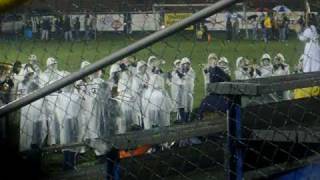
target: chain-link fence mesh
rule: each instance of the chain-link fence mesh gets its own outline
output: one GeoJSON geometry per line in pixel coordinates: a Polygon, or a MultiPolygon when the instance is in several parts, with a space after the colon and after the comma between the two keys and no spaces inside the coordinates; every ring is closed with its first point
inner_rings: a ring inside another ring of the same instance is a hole
{"type": "MultiPolygon", "coordinates": [[[[1,114],[1,144],[4,148],[1,156],[6,157],[8,169],[14,168],[33,178],[63,179],[265,179],[319,178],[318,168],[319,148],[318,120],[319,70],[320,53],[318,41],[318,1],[311,1],[293,5],[289,2],[228,1],[229,5],[223,6],[223,10],[204,18],[200,18],[182,30],[176,30],[133,51],[127,50],[131,56],[124,55],[113,58],[114,64],[103,63],[96,66],[95,62],[107,61],[105,57],[156,32],[163,32],[177,22],[200,13],[202,9],[212,6],[216,1],[197,1],[183,0],[175,3],[164,1],[94,1],[76,0],[70,1],[33,1],[1,15],[0,57],[1,61],[1,100],[3,104],[40,92],[42,88],[64,81],[76,73],[90,69],[93,73],[78,80],[69,78],[67,85],[16,110],[1,114]],[[314,15],[305,16],[305,12],[314,15]]],[[[10,171],[11,178],[17,176],[10,171]]],[[[3,105],[2,110],[9,107],[3,105]]]]}

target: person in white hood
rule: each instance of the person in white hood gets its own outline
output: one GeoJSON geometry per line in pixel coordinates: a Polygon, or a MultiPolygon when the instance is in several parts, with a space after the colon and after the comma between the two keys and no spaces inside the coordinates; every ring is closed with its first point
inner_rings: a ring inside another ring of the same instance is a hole
{"type": "MultiPolygon", "coordinates": [[[[182,77],[183,75],[181,71],[181,60],[178,59],[174,61],[174,65],[173,70],[171,73],[171,84],[170,82],[171,97],[173,101],[173,103],[172,101],[174,107],[173,111],[175,112],[179,112],[179,108],[183,107],[182,102],[182,96],[183,82],[182,77]]],[[[177,119],[179,119],[179,115],[177,115],[177,119]]]]}
{"type": "Polygon", "coordinates": [[[230,76],[231,76],[231,72],[229,66],[229,62],[227,58],[225,57],[221,57],[218,62],[218,67],[220,67],[224,72],[230,76]]]}
{"type": "MultiPolygon", "coordinates": [[[[25,151],[30,149],[32,145],[36,145],[39,147],[44,144],[44,141],[47,133],[46,120],[46,114],[44,106],[44,100],[40,99],[22,108],[20,112],[20,145],[19,147],[20,151],[25,151]]],[[[39,88],[38,81],[35,80],[35,74],[33,68],[29,64],[25,66],[24,73],[24,78],[18,85],[17,89],[18,93],[18,97],[24,96],[39,88]]]]}
{"type": "MultiPolygon", "coordinates": [[[[55,92],[45,97],[44,100],[45,104],[44,105],[46,117],[48,128],[48,145],[51,145],[58,144],[60,140],[59,126],[59,122],[61,119],[59,121],[57,114],[56,108],[60,108],[57,105],[58,96],[58,92],[55,92]]],[[[40,87],[44,87],[62,78],[64,78],[63,77],[62,73],[58,70],[58,63],[55,58],[51,57],[50,56],[47,60],[46,67],[45,71],[41,73],[39,77],[39,81],[40,87]]]]}
{"type": "Polygon", "coordinates": [[[259,69],[261,73],[261,76],[262,78],[267,77],[271,77],[273,74],[273,66],[271,61],[271,57],[270,55],[266,53],[267,54],[263,54],[262,58],[261,56],[261,61],[259,69]]]}
{"type": "MultiPolygon", "coordinates": [[[[273,65],[273,71],[274,71],[273,75],[276,76],[280,76],[289,75],[290,73],[290,68],[288,64],[286,63],[285,62],[285,58],[282,53],[278,53],[274,58],[273,65]]],[[[277,92],[276,94],[279,99],[287,100],[291,99],[291,95],[290,91],[286,91],[282,92],[277,92]]]]}
{"type": "Polygon", "coordinates": [[[250,79],[250,74],[249,61],[243,57],[238,57],[236,61],[236,62],[235,79],[238,80],[246,80],[250,79]]]}
{"type": "Polygon", "coordinates": [[[148,81],[147,72],[146,74],[147,68],[147,63],[146,65],[145,61],[139,61],[137,64],[136,71],[133,76],[131,88],[132,101],[136,103],[136,104],[134,107],[135,115],[133,124],[134,126],[143,127],[142,116],[142,96],[148,81]]]}
{"type": "Polygon", "coordinates": [[[315,27],[316,22],[316,18],[312,15],[310,15],[309,25],[302,31],[298,30],[297,31],[299,40],[305,43],[304,53],[303,66],[303,72],[308,73],[306,72],[311,72],[320,71],[320,54],[319,35],[316,26],[315,27]]]}
{"type": "Polygon", "coordinates": [[[274,76],[278,76],[289,75],[290,73],[290,69],[289,65],[285,62],[285,56],[284,58],[283,54],[279,53],[274,57],[273,64],[273,74],[274,76]]]}
{"type": "Polygon", "coordinates": [[[210,75],[209,70],[210,66],[212,68],[218,65],[218,60],[219,60],[218,56],[214,53],[210,53],[208,56],[207,62],[208,63],[203,66],[203,70],[204,84],[205,95],[207,95],[207,89],[208,85],[210,82],[210,75]]]}
{"type": "Polygon", "coordinates": [[[43,87],[56,81],[61,79],[65,76],[63,72],[58,70],[58,63],[56,59],[52,57],[49,57],[47,60],[46,67],[45,71],[40,75],[40,81],[41,87],[43,87]]]}
{"type": "MultiPolygon", "coordinates": [[[[82,103],[82,107],[80,115],[80,134],[83,138],[84,140],[87,139],[93,139],[98,138],[98,124],[96,114],[97,116],[95,109],[94,110],[95,98],[95,87],[93,83],[93,75],[89,75],[81,80],[76,82],[76,86],[80,95],[81,95],[83,99],[82,103]]],[[[81,64],[81,69],[82,69],[90,65],[90,62],[84,60],[81,64]]]]}
{"type": "Polygon", "coordinates": [[[148,75],[152,74],[156,72],[158,75],[158,73],[160,74],[164,73],[163,72],[161,68],[161,65],[165,64],[165,61],[157,58],[158,57],[152,56],[151,55],[148,59],[147,64],[148,68],[147,69],[147,73],[148,75]]]}
{"type": "Polygon", "coordinates": [[[55,58],[51,57],[50,56],[47,60],[46,64],[46,68],[44,72],[43,73],[45,76],[43,80],[44,80],[44,83],[49,84],[59,79],[59,74],[60,74],[58,70],[58,63],[55,58]]]}
{"type": "MultiPolygon", "coordinates": [[[[67,145],[77,143],[81,143],[83,139],[81,138],[80,129],[85,127],[80,123],[82,111],[83,99],[77,91],[73,91],[74,86],[70,86],[68,91],[63,91],[58,95],[56,108],[55,109],[57,117],[59,121],[60,143],[62,145],[67,145]]],[[[66,148],[62,149],[63,154],[64,156],[63,167],[65,170],[70,169],[74,170],[77,163],[77,158],[76,158],[78,154],[81,150],[81,148],[73,148],[69,147],[71,148],[66,148]]]]}
{"type": "Polygon", "coordinates": [[[149,75],[149,80],[147,88],[144,92],[143,94],[142,103],[142,109],[143,117],[144,129],[149,129],[155,127],[162,127],[169,126],[170,124],[170,114],[172,110],[172,104],[171,99],[167,92],[165,88],[165,81],[160,71],[152,71],[149,75]]]}
{"type": "Polygon", "coordinates": [[[195,73],[191,66],[191,62],[189,58],[185,57],[181,59],[181,67],[183,75],[182,79],[183,81],[183,90],[182,101],[183,107],[179,109],[180,113],[180,116],[183,122],[188,122],[190,119],[190,113],[192,112],[193,108],[193,102],[194,98],[193,93],[194,95],[194,89],[195,73]]]}
{"type": "Polygon", "coordinates": [[[120,77],[119,78],[121,70],[120,66],[120,62],[116,62],[118,63],[114,63],[113,66],[112,64],[109,72],[109,81],[112,88],[113,89],[117,89],[118,82],[120,77]]]}
{"type": "Polygon", "coordinates": [[[150,56],[147,61],[147,67],[148,65],[147,73],[151,73],[152,71],[155,67],[155,62],[158,61],[157,57],[153,56],[150,56]]]}
{"type": "Polygon", "coordinates": [[[121,118],[118,119],[117,124],[117,133],[119,134],[127,132],[132,125],[135,120],[135,115],[136,115],[134,110],[135,102],[132,101],[132,94],[131,90],[132,84],[132,76],[133,76],[131,71],[128,69],[129,63],[127,59],[125,59],[121,61],[120,65],[121,71],[119,74],[119,79],[117,87],[117,95],[115,99],[117,100],[120,106],[121,112],[121,118]]]}
{"type": "Polygon", "coordinates": [[[29,64],[31,64],[37,76],[38,76],[42,73],[39,63],[37,56],[33,54],[31,54],[28,59],[29,60],[29,64]]]}

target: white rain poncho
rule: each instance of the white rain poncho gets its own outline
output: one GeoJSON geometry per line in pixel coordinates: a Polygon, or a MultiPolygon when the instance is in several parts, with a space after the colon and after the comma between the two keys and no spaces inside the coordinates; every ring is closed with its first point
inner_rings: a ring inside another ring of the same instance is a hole
{"type": "Polygon", "coordinates": [[[58,105],[55,109],[56,114],[59,121],[60,143],[60,144],[64,145],[81,142],[82,140],[79,133],[79,128],[83,128],[79,123],[80,114],[82,110],[81,107],[82,99],[80,95],[75,91],[73,92],[63,92],[58,95],[57,101],[57,105],[58,105]]]}
{"type": "Polygon", "coordinates": [[[92,116],[96,119],[94,123],[89,123],[89,129],[93,129],[95,132],[97,137],[101,137],[102,133],[101,124],[105,124],[105,108],[105,104],[108,100],[106,95],[110,94],[111,93],[111,89],[109,89],[109,86],[106,86],[106,82],[101,78],[102,74],[100,70],[94,74],[92,82],[88,86],[90,93],[90,95],[94,98],[93,101],[93,106],[92,110],[94,115],[92,116]]]}
{"type": "Polygon", "coordinates": [[[96,107],[97,117],[100,129],[99,132],[100,132],[99,137],[107,138],[108,137],[112,134],[114,134],[115,126],[115,119],[119,117],[120,115],[120,109],[117,105],[115,100],[112,99],[111,87],[110,83],[105,81],[101,79],[102,80],[97,80],[99,86],[96,92],[96,99],[97,109],[96,107]]]}
{"type": "Polygon", "coordinates": [[[106,149],[105,144],[101,143],[97,143],[99,138],[106,138],[106,135],[111,133],[105,128],[111,128],[107,125],[111,119],[106,117],[108,116],[107,110],[113,111],[114,109],[106,109],[109,107],[109,103],[111,94],[111,90],[109,85],[101,78],[103,72],[99,71],[92,75],[87,79],[91,81],[85,83],[84,89],[82,97],[85,97],[82,101],[82,110],[81,121],[85,130],[85,134],[84,139],[90,139],[91,145],[95,150],[95,154],[99,156],[100,155],[104,154],[106,149]],[[87,120],[83,118],[89,118],[87,120]]]}
{"type": "Polygon", "coordinates": [[[148,78],[146,73],[147,65],[144,61],[139,61],[137,64],[136,71],[133,75],[132,83],[131,85],[131,89],[132,101],[136,103],[134,107],[133,106],[136,115],[135,115],[133,124],[142,127],[142,108],[141,110],[142,105],[141,103],[143,91],[144,91],[148,78]]]}
{"type": "Polygon", "coordinates": [[[278,76],[289,75],[290,73],[290,68],[288,64],[286,62],[285,64],[285,59],[283,55],[280,53],[276,55],[274,59],[274,63],[273,74],[274,76],[278,76]]]}
{"type": "Polygon", "coordinates": [[[312,26],[307,27],[304,31],[298,34],[298,38],[302,41],[306,43],[305,46],[304,53],[303,68],[303,72],[311,72],[320,71],[320,54],[319,37],[316,27],[314,25],[310,25],[312,26]]]}
{"type": "Polygon", "coordinates": [[[120,76],[118,84],[118,94],[116,98],[119,104],[121,111],[121,118],[118,119],[117,124],[117,133],[125,133],[133,123],[135,120],[135,115],[136,115],[134,110],[135,102],[132,101],[131,87],[132,85],[132,76],[131,71],[127,70],[123,70],[120,74],[120,76]]]}
{"type": "MultiPolygon", "coordinates": [[[[286,62],[285,64],[285,59],[283,55],[280,53],[279,53],[274,57],[274,61],[273,76],[280,76],[289,75],[290,73],[290,68],[288,64],[286,62]]],[[[276,93],[277,97],[284,100],[288,100],[292,98],[291,97],[290,91],[285,91],[283,92],[278,92],[276,93]]]]}
{"type": "Polygon", "coordinates": [[[36,77],[37,76],[41,76],[40,75],[42,72],[39,65],[39,62],[36,55],[33,54],[29,56],[28,61],[29,59],[29,64],[31,64],[35,72],[36,77]]]}
{"type": "Polygon", "coordinates": [[[118,83],[119,77],[119,75],[121,71],[120,64],[118,63],[116,63],[112,65],[109,72],[109,80],[111,83],[109,84],[113,87],[116,87],[118,83]]]}
{"type": "Polygon", "coordinates": [[[246,80],[250,79],[250,75],[248,66],[248,62],[246,62],[246,59],[242,57],[238,57],[240,58],[237,58],[236,62],[235,79],[238,80],[246,80]]]}
{"type": "Polygon", "coordinates": [[[183,80],[183,89],[182,102],[185,112],[192,112],[193,108],[193,106],[194,96],[193,98],[194,89],[195,73],[191,66],[190,65],[189,69],[185,69],[183,66],[186,64],[192,65],[189,59],[187,58],[183,58],[181,61],[182,69],[183,75],[184,73],[183,80]]]}
{"type": "MultiPolygon", "coordinates": [[[[41,146],[44,142],[47,133],[46,120],[46,114],[44,106],[44,100],[40,99],[22,108],[21,107],[20,116],[20,151],[30,150],[31,144],[35,144],[41,146]]],[[[21,97],[26,95],[37,89],[39,86],[35,80],[33,73],[26,69],[24,79],[19,83],[17,88],[18,94],[21,97]]]]}
{"type": "MultiPolygon", "coordinates": [[[[96,116],[96,112],[94,108],[95,100],[95,89],[96,89],[93,83],[93,76],[91,75],[87,77],[86,77],[82,80],[76,82],[76,86],[78,89],[78,91],[83,100],[82,101],[80,117],[79,123],[81,128],[79,129],[79,133],[80,135],[84,140],[89,139],[94,139],[98,138],[99,133],[97,128],[98,128],[97,118],[96,116]]],[[[91,64],[87,61],[83,61],[81,64],[81,69],[91,64]]]]}
{"type": "MultiPolygon", "coordinates": [[[[60,144],[60,123],[63,119],[57,119],[59,118],[58,113],[60,112],[56,109],[60,107],[59,106],[58,100],[59,94],[60,93],[56,92],[49,95],[44,98],[46,112],[46,116],[48,129],[48,145],[60,144]]],[[[48,85],[64,77],[64,73],[58,70],[58,63],[55,58],[50,57],[47,59],[46,70],[42,73],[40,74],[39,78],[40,83],[40,87],[43,87],[48,85]]]]}
{"type": "Polygon", "coordinates": [[[264,54],[261,59],[261,64],[259,69],[261,72],[261,77],[263,78],[267,77],[271,77],[273,74],[273,66],[271,62],[271,58],[269,54],[264,54]]]}
{"type": "Polygon", "coordinates": [[[149,129],[153,127],[158,127],[158,126],[162,127],[169,126],[170,124],[170,114],[172,109],[172,105],[171,100],[168,94],[164,88],[165,79],[159,74],[151,74],[150,79],[147,90],[143,93],[142,104],[142,109],[144,116],[143,120],[144,124],[144,129],[149,129]]]}
{"type": "Polygon", "coordinates": [[[59,129],[60,125],[59,122],[62,121],[58,119],[57,112],[59,112],[55,109],[59,108],[58,98],[59,94],[60,93],[52,93],[44,98],[45,103],[46,115],[48,130],[48,145],[52,145],[59,144],[60,140],[60,134],[59,129]]]}
{"type": "MultiPolygon", "coordinates": [[[[49,145],[60,144],[61,142],[61,128],[64,123],[65,119],[65,117],[60,115],[65,113],[67,113],[63,111],[67,111],[69,115],[70,114],[70,110],[61,108],[61,107],[65,107],[65,103],[69,100],[67,99],[61,99],[62,96],[66,96],[70,98],[75,98],[69,94],[73,93],[73,85],[69,85],[61,89],[61,91],[49,95],[44,98],[46,111],[46,115],[48,127],[48,143],[49,145]]],[[[69,74],[68,72],[64,71],[59,71],[59,79],[63,78],[64,77],[69,74]]],[[[50,83],[54,82],[55,80],[50,81],[52,82],[48,81],[50,83]]],[[[72,104],[71,104],[70,106],[77,106],[72,104]]]]}
{"type": "Polygon", "coordinates": [[[158,61],[157,57],[153,56],[151,56],[148,58],[147,65],[148,69],[147,67],[147,73],[148,75],[152,75],[152,70],[154,69],[156,61],[158,61]]]}
{"type": "MultiPolygon", "coordinates": [[[[61,89],[62,92],[73,92],[74,90],[74,85],[72,84],[70,85],[69,85],[61,89]]],[[[60,71],[61,78],[63,78],[71,74],[70,72],[66,71],[60,71]]]]}
{"type": "Polygon", "coordinates": [[[229,67],[229,62],[226,57],[221,57],[218,62],[218,67],[220,67],[224,72],[230,76],[231,76],[231,71],[229,67]]]}
{"type": "Polygon", "coordinates": [[[183,85],[182,74],[180,66],[180,60],[176,60],[174,63],[174,69],[171,73],[171,95],[173,106],[173,111],[176,112],[177,112],[178,108],[179,108],[183,107],[182,100],[183,85]]]}
{"type": "Polygon", "coordinates": [[[43,87],[56,81],[62,78],[63,78],[63,74],[58,70],[58,64],[55,58],[50,57],[47,59],[47,63],[46,70],[42,73],[40,75],[40,79],[41,87],[43,87]]]}

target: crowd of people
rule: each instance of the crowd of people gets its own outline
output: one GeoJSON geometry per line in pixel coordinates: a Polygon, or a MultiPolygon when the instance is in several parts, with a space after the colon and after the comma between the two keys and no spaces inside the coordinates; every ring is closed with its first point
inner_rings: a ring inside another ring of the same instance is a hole
{"type": "MultiPolygon", "coordinates": [[[[249,38],[254,41],[261,40],[265,42],[269,42],[271,40],[277,40],[283,42],[287,41],[289,37],[289,33],[290,31],[289,26],[291,22],[287,14],[286,13],[268,12],[267,13],[261,12],[261,15],[253,15],[249,16],[247,20],[245,20],[239,15],[235,14],[227,13],[225,22],[226,24],[226,38],[228,41],[235,40],[239,39],[241,21],[246,23],[252,28],[248,29],[249,33],[249,38]]],[[[305,21],[302,15],[297,22],[304,27],[305,21]]]]}
{"type": "MultiPolygon", "coordinates": [[[[171,122],[171,114],[176,112],[175,121],[180,122],[189,122],[191,119],[190,115],[193,110],[194,89],[195,73],[191,65],[191,60],[186,57],[174,61],[172,72],[164,72],[162,68],[163,61],[152,55],[147,61],[136,61],[131,58],[127,58],[111,66],[108,80],[103,79],[103,71],[99,71],[81,80],[31,104],[21,109],[21,150],[27,150],[34,141],[39,145],[43,143],[46,136],[48,136],[48,144],[64,144],[70,141],[77,141],[85,139],[93,139],[106,136],[112,133],[123,133],[136,129],[148,129],[169,126],[171,122]],[[72,139],[68,133],[75,133],[78,139],[72,139]],[[170,91],[167,91],[166,85],[170,87],[170,91]]],[[[36,55],[30,55],[28,64],[23,65],[19,74],[14,77],[19,95],[23,96],[67,76],[70,72],[58,70],[58,61],[51,57],[47,59],[47,65],[44,71],[40,69],[36,55]]],[[[235,80],[241,80],[290,74],[289,65],[285,63],[285,57],[280,53],[273,58],[268,54],[264,54],[259,65],[243,57],[239,57],[236,61],[235,80]]],[[[212,52],[208,57],[208,63],[204,66],[203,71],[205,86],[216,81],[217,76],[228,77],[221,81],[231,80],[231,71],[226,57],[219,57],[212,52]]],[[[81,69],[91,64],[88,61],[81,62],[81,69]]],[[[284,99],[290,99],[287,95],[284,99]]]]}
{"type": "MultiPolygon", "coordinates": [[[[193,108],[193,94],[195,74],[191,67],[191,62],[189,58],[184,58],[175,62],[176,70],[171,73],[164,73],[161,67],[163,61],[151,55],[147,63],[143,61],[134,62],[130,59],[125,59],[113,65],[110,70],[110,75],[108,81],[102,78],[103,72],[99,71],[75,83],[32,103],[21,109],[20,126],[20,150],[23,151],[29,150],[34,144],[39,146],[46,145],[78,143],[87,140],[94,140],[100,138],[105,138],[113,134],[125,133],[130,130],[147,129],[169,126],[171,112],[177,112],[179,115],[178,121],[185,122],[190,121],[190,114],[193,108]],[[168,79],[172,80],[171,91],[177,94],[170,96],[165,87],[168,79]]],[[[59,70],[57,60],[51,57],[47,59],[46,69],[43,72],[39,67],[36,55],[31,55],[27,64],[21,66],[19,71],[14,77],[14,82],[17,86],[17,92],[20,97],[31,93],[35,90],[59,80],[69,74],[69,72],[59,70]]],[[[80,68],[84,68],[91,64],[87,61],[83,61],[80,68]]],[[[106,151],[96,148],[96,155],[102,154],[106,151]]],[[[83,150],[71,150],[78,152],[83,150]]]]}
{"type": "Polygon", "coordinates": [[[24,30],[26,38],[34,38],[33,36],[39,35],[40,40],[63,39],[66,41],[74,41],[96,39],[97,28],[96,26],[97,22],[97,18],[94,14],[87,13],[84,18],[82,23],[79,16],[74,17],[70,15],[56,16],[43,16],[37,17],[39,16],[32,17],[25,22],[24,30]],[[83,29],[81,28],[83,25],[83,29]]]}

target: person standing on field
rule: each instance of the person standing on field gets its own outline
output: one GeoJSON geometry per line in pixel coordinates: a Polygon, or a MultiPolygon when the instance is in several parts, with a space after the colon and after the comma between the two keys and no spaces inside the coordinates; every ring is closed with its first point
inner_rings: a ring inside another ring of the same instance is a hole
{"type": "Polygon", "coordinates": [[[297,30],[299,40],[305,43],[304,55],[303,62],[303,72],[308,73],[306,72],[311,72],[320,71],[320,52],[319,39],[319,35],[316,28],[316,22],[314,17],[310,16],[309,24],[308,24],[304,30],[303,31],[301,27],[300,30],[297,30]]]}
{"type": "Polygon", "coordinates": [[[74,24],[74,36],[76,37],[74,37],[76,41],[79,41],[80,39],[80,22],[79,17],[76,17],[74,24]]]}
{"type": "Polygon", "coordinates": [[[50,22],[49,18],[46,17],[43,19],[42,26],[41,40],[47,40],[45,41],[49,40],[50,23],[50,22]]]}
{"type": "Polygon", "coordinates": [[[265,18],[264,21],[265,34],[264,39],[265,43],[266,43],[270,40],[272,33],[272,23],[271,18],[269,13],[265,18]]]}
{"type": "Polygon", "coordinates": [[[64,36],[65,41],[71,41],[73,40],[72,33],[71,25],[71,21],[69,16],[65,16],[63,24],[64,36]]]}

